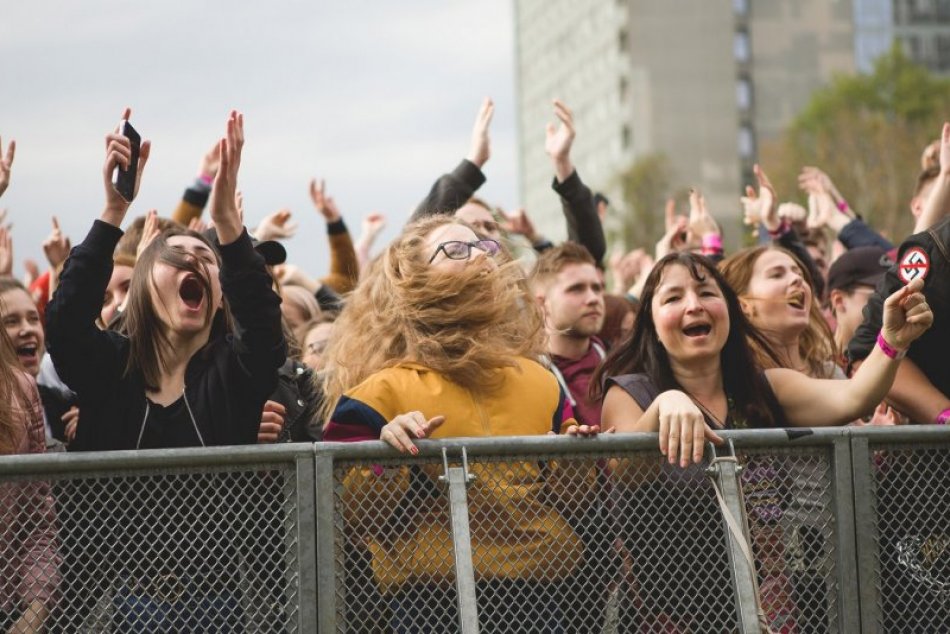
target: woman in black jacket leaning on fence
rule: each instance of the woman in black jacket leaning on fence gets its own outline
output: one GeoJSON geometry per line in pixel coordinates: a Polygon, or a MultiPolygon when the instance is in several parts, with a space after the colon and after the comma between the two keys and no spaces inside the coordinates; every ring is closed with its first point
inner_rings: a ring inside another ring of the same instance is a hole
{"type": "MultiPolygon", "coordinates": [[[[243,116],[233,112],[228,121],[228,137],[221,141],[222,163],[211,194],[211,212],[220,244],[212,245],[198,233],[173,228],[159,235],[143,253],[135,269],[131,283],[125,334],[100,330],[95,324],[112,268],[112,252],[122,233],[119,227],[129,207],[110,182],[114,167],[127,165],[131,155],[128,140],[119,134],[108,135],[105,170],[106,208],[83,242],[72,250],[47,311],[47,344],[60,377],[81,397],[83,417],[74,445],[77,450],[100,450],[246,444],[256,443],[262,405],[277,386],[277,372],[287,356],[280,323],[279,297],[274,293],[262,258],[254,251],[235,204],[234,196],[243,138],[243,116]],[[231,330],[231,318],[240,325],[240,336],[231,330]]],[[[140,179],[150,147],[144,142],[137,172],[140,179]]]]}

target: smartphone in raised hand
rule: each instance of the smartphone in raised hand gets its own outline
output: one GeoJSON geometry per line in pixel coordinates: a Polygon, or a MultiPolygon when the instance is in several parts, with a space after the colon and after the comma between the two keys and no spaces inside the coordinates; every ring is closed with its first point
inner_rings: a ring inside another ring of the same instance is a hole
{"type": "Polygon", "coordinates": [[[127,170],[118,165],[113,172],[112,183],[117,192],[128,202],[132,202],[135,192],[135,186],[141,142],[141,138],[139,134],[126,119],[120,122],[119,133],[129,139],[131,148],[131,157],[127,170]]]}

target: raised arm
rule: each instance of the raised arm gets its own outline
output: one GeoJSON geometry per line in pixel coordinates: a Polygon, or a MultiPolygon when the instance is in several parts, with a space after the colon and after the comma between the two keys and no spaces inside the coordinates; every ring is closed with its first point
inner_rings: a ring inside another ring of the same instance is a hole
{"type": "Polygon", "coordinates": [[[339,210],[333,198],[326,195],[325,182],[321,180],[313,179],[310,184],[310,195],[315,208],[325,220],[330,248],[330,271],[329,275],[321,279],[321,283],[331,288],[338,293],[343,294],[354,289],[359,278],[359,267],[357,255],[352,239],[339,210]]]}
{"type": "Polygon", "coordinates": [[[205,155],[200,162],[197,176],[193,184],[186,189],[181,200],[171,216],[172,220],[186,227],[196,220],[200,218],[207,203],[211,187],[220,165],[220,144],[216,143],[205,155]]]}
{"type": "Polygon", "coordinates": [[[222,289],[237,324],[239,334],[232,337],[232,348],[237,355],[244,375],[248,377],[248,387],[264,399],[277,387],[277,369],[286,361],[286,346],[281,327],[280,298],[272,289],[272,280],[266,269],[263,258],[254,250],[249,236],[243,225],[236,201],[236,186],[244,138],[242,114],[232,111],[227,124],[227,137],[221,140],[221,165],[213,186],[210,198],[210,213],[217,233],[222,259],[220,276],[222,289]]]}
{"type": "MultiPolygon", "coordinates": [[[[5,192],[9,185],[16,148],[16,142],[11,140],[4,156],[0,156],[0,197],[5,192]]],[[[0,151],[2,151],[2,140],[0,140],[0,151]]]]}
{"type": "MultiPolygon", "coordinates": [[[[46,324],[47,346],[59,375],[68,386],[84,398],[95,397],[94,390],[108,390],[124,369],[127,352],[126,339],[113,332],[99,330],[96,323],[101,311],[103,299],[113,268],[113,252],[122,232],[119,228],[130,205],[115,189],[112,183],[112,173],[116,166],[127,166],[131,156],[129,140],[116,131],[106,136],[106,159],[102,172],[106,203],[99,220],[95,222],[84,241],[73,249],[63,268],[57,289],[46,310],[46,324]]],[[[137,193],[150,149],[150,143],[145,141],[141,144],[135,189],[137,193]]],[[[132,112],[126,108],[122,119],[127,119],[132,112]]]]}
{"type": "Polygon", "coordinates": [[[912,342],[922,335],[933,323],[933,314],[923,294],[923,280],[919,278],[892,294],[885,300],[883,310],[883,324],[875,346],[867,358],[851,379],[845,381],[813,379],[797,371],[781,368],[767,370],[766,375],[789,421],[795,426],[817,426],[840,425],[870,413],[885,398],[895,378],[901,359],[912,342]]]}
{"type": "Polygon", "coordinates": [[[551,159],[555,175],[552,186],[561,198],[562,208],[567,224],[569,239],[585,246],[600,266],[603,266],[603,259],[606,252],[606,241],[602,225],[591,190],[582,182],[571,160],[570,152],[576,133],[574,126],[572,111],[561,101],[553,100],[554,112],[560,123],[547,125],[546,130],[545,150],[551,159]]]}
{"type": "Polygon", "coordinates": [[[443,175],[437,179],[429,193],[418,206],[412,215],[411,222],[430,215],[451,214],[467,202],[486,179],[481,169],[490,157],[490,140],[489,131],[495,105],[490,98],[486,98],[480,108],[473,126],[469,152],[459,165],[451,172],[443,175]]]}
{"type": "Polygon", "coordinates": [[[921,213],[915,224],[914,233],[926,231],[939,222],[950,210],[950,123],[944,123],[941,134],[939,150],[939,158],[940,170],[921,213]]]}

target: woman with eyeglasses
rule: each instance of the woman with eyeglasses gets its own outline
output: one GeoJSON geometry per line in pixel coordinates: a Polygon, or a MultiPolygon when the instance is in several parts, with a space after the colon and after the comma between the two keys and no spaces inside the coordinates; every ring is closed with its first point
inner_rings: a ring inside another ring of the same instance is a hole
{"type": "MultiPolygon", "coordinates": [[[[351,441],[381,438],[403,454],[417,455],[416,438],[541,435],[572,425],[562,392],[553,374],[537,361],[544,349],[542,321],[520,269],[494,240],[479,238],[470,226],[445,216],[412,223],[373,265],[350,298],[336,324],[336,335],[327,351],[326,394],[331,413],[324,440],[351,441]]],[[[499,631],[513,623],[533,624],[532,632],[564,632],[554,589],[573,573],[583,557],[583,545],[553,503],[565,479],[563,469],[528,461],[470,464],[470,471],[476,476],[469,488],[473,556],[484,631],[499,631]]],[[[443,487],[437,482],[443,465],[421,462],[411,467],[357,467],[344,480],[346,516],[353,544],[367,545],[375,583],[391,610],[390,628],[399,632],[449,631],[456,621],[452,535],[443,487]]],[[[351,592],[366,592],[370,584],[346,583],[351,592]]],[[[360,603],[364,597],[348,597],[348,604],[360,603]]]]}

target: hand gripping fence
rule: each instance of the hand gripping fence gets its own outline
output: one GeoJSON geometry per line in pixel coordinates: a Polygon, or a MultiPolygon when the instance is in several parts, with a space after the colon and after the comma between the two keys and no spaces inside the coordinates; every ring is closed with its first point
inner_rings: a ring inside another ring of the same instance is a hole
{"type": "Polygon", "coordinates": [[[626,434],[587,439],[552,437],[464,438],[419,442],[419,456],[404,456],[378,442],[0,457],[0,631],[36,631],[36,620],[50,633],[118,632],[499,633],[535,634],[748,633],[913,633],[950,631],[950,429],[932,427],[730,431],[726,447],[708,449],[705,463],[680,469],[658,453],[656,434],[626,434]]]}

